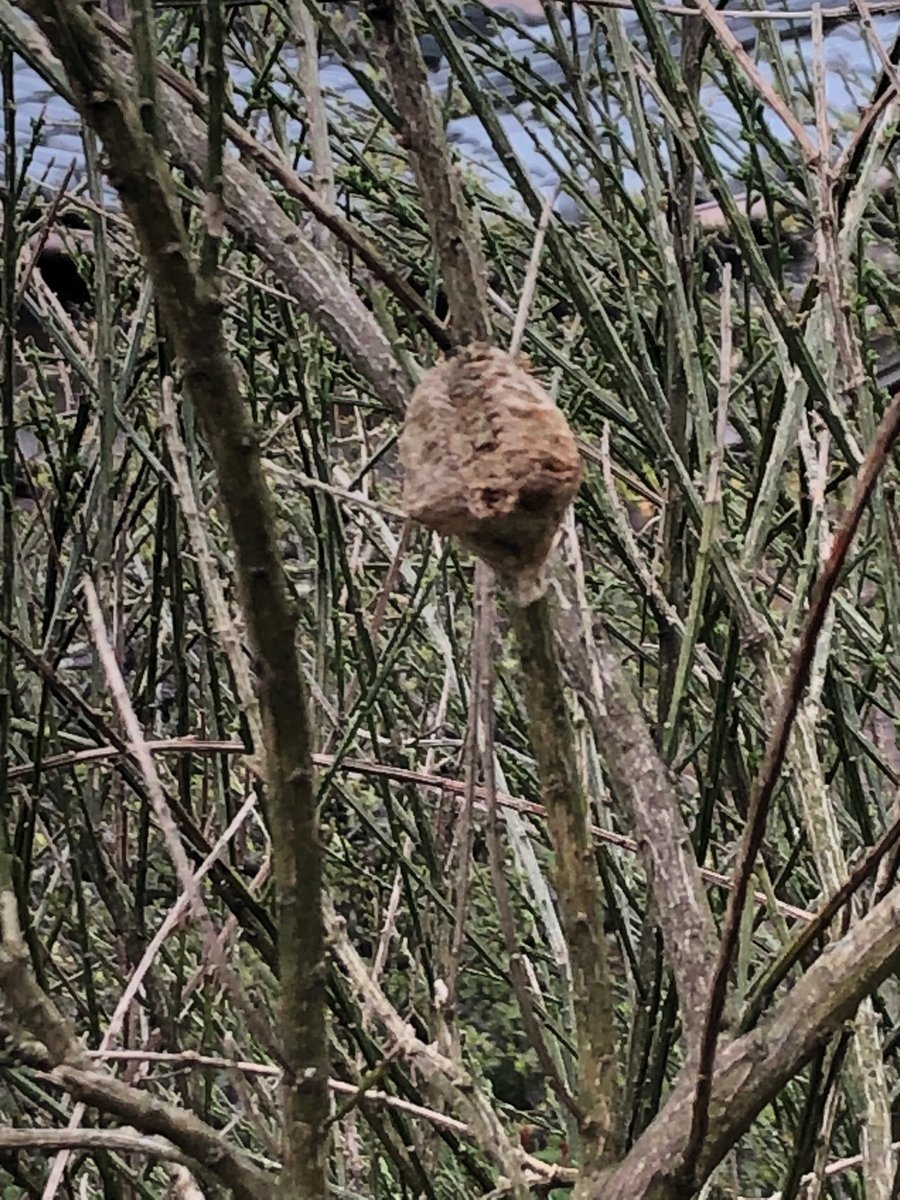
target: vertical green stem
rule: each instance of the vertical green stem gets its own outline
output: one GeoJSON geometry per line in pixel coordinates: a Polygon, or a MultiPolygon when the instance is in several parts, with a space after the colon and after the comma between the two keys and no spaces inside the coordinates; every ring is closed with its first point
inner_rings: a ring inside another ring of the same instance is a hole
{"type": "Polygon", "coordinates": [[[563,925],[570,954],[580,1082],[578,1102],[582,1115],[582,1167],[588,1175],[608,1159],[618,1081],[613,1003],[604,936],[601,893],[590,826],[589,804],[579,777],[575,756],[575,740],[554,640],[552,612],[546,596],[524,608],[511,607],[511,621],[519,646],[530,731],[555,858],[556,883],[563,925]]]}
{"type": "Polygon", "coordinates": [[[203,70],[204,88],[209,99],[207,133],[205,224],[201,250],[201,270],[210,281],[214,276],[218,260],[220,238],[224,231],[223,212],[224,97],[225,81],[224,44],[224,22],[221,0],[204,0],[203,7],[205,26],[205,48],[203,70]]]}
{"type": "MultiPolygon", "coordinates": [[[[7,44],[2,51],[2,83],[5,132],[5,186],[3,210],[2,312],[3,316],[2,389],[0,416],[0,468],[0,621],[9,628],[13,623],[13,601],[15,585],[15,472],[16,434],[13,404],[15,359],[16,177],[15,117],[12,50],[7,44]]],[[[12,710],[13,666],[12,650],[7,641],[0,644],[0,852],[4,865],[0,875],[0,884],[8,881],[9,822],[11,817],[7,779],[10,730],[12,710]]]]}

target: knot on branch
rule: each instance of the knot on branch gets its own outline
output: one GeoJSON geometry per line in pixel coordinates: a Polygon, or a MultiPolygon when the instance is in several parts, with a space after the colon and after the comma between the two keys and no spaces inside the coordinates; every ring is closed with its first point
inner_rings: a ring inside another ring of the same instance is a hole
{"type": "Polygon", "coordinates": [[[575,496],[582,480],[582,467],[575,440],[563,414],[539,382],[505,351],[482,344],[466,346],[428,371],[411,397],[399,446],[405,474],[404,503],[411,518],[444,535],[453,535],[495,570],[518,604],[526,605],[541,597],[545,588],[543,567],[564,512],[575,496]]]}

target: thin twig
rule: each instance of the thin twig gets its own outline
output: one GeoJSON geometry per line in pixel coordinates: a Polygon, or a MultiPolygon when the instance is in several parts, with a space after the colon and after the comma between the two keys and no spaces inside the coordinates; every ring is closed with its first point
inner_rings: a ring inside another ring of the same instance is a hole
{"type": "Polygon", "coordinates": [[[494,585],[489,568],[480,562],[476,568],[476,612],[473,657],[477,659],[479,669],[473,685],[472,708],[477,717],[478,748],[482,771],[487,812],[486,826],[492,878],[501,930],[509,959],[509,968],[526,1035],[536,1054],[545,1077],[562,1107],[578,1122],[583,1117],[549,1049],[537,1016],[519,938],[516,933],[515,918],[505,871],[504,848],[500,833],[495,765],[493,640],[496,624],[494,585]]]}
{"type": "Polygon", "coordinates": [[[492,332],[486,286],[486,267],[477,220],[465,197],[461,173],[451,157],[443,124],[428,81],[410,0],[374,0],[366,6],[382,44],[395,100],[404,124],[404,133],[442,273],[450,311],[450,330],[454,341],[488,341],[492,332]]]}
{"type": "MultiPolygon", "coordinates": [[[[815,922],[815,929],[810,936],[813,941],[845,902],[850,891],[859,886],[900,838],[900,821],[897,821],[857,866],[841,893],[830,900],[828,908],[814,915],[795,905],[777,900],[777,911],[783,915],[802,922],[815,922]]],[[[315,754],[313,759],[317,766],[329,768],[337,765],[340,770],[365,776],[386,778],[463,797],[466,784],[446,776],[373,762],[341,757],[339,762],[330,754],[315,754]]],[[[190,737],[146,741],[145,745],[151,753],[222,754],[247,755],[247,748],[241,742],[219,741],[190,737]]],[[[45,758],[41,765],[43,771],[121,757],[132,752],[130,747],[100,746],[88,749],[68,752],[45,758]]],[[[548,812],[544,805],[497,791],[495,798],[500,807],[545,820],[548,812]]],[[[639,842],[627,835],[592,824],[590,830],[592,836],[605,843],[633,853],[639,853],[639,842]]],[[[705,881],[726,889],[732,887],[732,880],[726,874],[702,867],[701,876],[705,881]]],[[[10,779],[26,778],[34,772],[34,764],[21,764],[10,769],[10,779]]],[[[489,797],[485,787],[476,787],[475,798],[487,808],[489,797]]],[[[753,892],[754,901],[763,907],[769,906],[769,897],[763,892],[753,892]]],[[[798,956],[809,942],[805,939],[797,951],[798,956]]]]}
{"type": "Polygon", "coordinates": [[[697,1073],[697,1088],[691,1136],[685,1154],[685,1176],[690,1179],[707,1131],[712,1080],[721,1019],[724,1011],[729,976],[756,856],[763,841],[769,809],[780,775],[792,729],[809,676],[818,638],[865,508],[900,432],[900,391],[892,399],[858,473],[854,495],[833,539],[832,548],[814,588],[807,618],[791,660],[778,713],[751,800],[724,923],[719,957],[713,977],[697,1073]]]}

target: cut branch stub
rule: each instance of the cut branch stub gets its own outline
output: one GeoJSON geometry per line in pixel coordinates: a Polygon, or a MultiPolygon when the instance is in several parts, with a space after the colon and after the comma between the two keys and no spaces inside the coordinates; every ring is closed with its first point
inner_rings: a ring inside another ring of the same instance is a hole
{"type": "Polygon", "coordinates": [[[465,347],[427,372],[411,398],[400,443],[400,454],[405,473],[404,502],[409,516],[443,535],[452,535],[493,568],[519,605],[529,604],[542,595],[546,585],[543,569],[563,514],[576,495],[582,479],[582,467],[575,439],[562,412],[535,378],[506,352],[481,343],[465,347]]]}

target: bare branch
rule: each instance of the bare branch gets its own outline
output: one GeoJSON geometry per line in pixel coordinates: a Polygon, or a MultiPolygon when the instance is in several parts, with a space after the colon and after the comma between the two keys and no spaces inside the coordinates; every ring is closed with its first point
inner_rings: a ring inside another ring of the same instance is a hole
{"type": "Polygon", "coordinates": [[[627,812],[653,898],[667,959],[675,977],[687,1040],[695,1051],[699,1046],[717,948],[717,936],[703,882],[672,780],[656,749],[648,727],[612,647],[599,624],[592,628],[592,615],[569,591],[569,579],[560,579],[566,611],[559,613],[558,634],[569,680],[579,696],[616,795],[627,812]]]}
{"type": "Polygon", "coordinates": [[[280,1040],[285,1058],[285,1166],[282,1185],[286,1195],[324,1196],[326,1188],[324,1123],[327,1116],[327,1040],[324,1016],[323,938],[321,915],[321,870],[307,696],[295,649],[296,617],[290,605],[275,532],[272,500],[263,474],[257,438],[247,416],[237,377],[226,347],[218,303],[199,275],[181,222],[171,176],[143,130],[138,115],[90,17],[75,0],[28,0],[26,6],[63,62],[82,114],[105,144],[112,179],[138,235],[166,325],[181,362],[186,387],[206,429],[236,550],[237,571],[250,640],[257,654],[278,901],[282,1008],[280,1040]]]}
{"type": "Polygon", "coordinates": [[[18,922],[15,895],[6,888],[0,894],[0,921],[3,927],[0,948],[0,989],[20,1025],[46,1048],[55,1077],[76,1100],[120,1117],[146,1134],[162,1134],[231,1190],[239,1200],[257,1200],[271,1185],[271,1177],[246,1163],[229,1145],[223,1135],[186,1110],[149,1095],[114,1078],[110,1073],[93,1071],[68,1022],[33,978],[18,922]]]}
{"type": "Polygon", "coordinates": [[[145,1135],[129,1129],[16,1129],[0,1129],[0,1151],[17,1150],[55,1151],[62,1150],[94,1150],[101,1149],[162,1159],[183,1164],[196,1171],[198,1167],[197,1162],[172,1144],[161,1138],[145,1135]]]}
{"type": "Polygon", "coordinates": [[[580,1108],[585,1169],[601,1161],[611,1151],[607,1141],[614,1127],[614,1100],[618,1084],[614,1015],[602,914],[602,902],[587,800],[577,769],[572,728],[555,646],[548,599],[544,597],[524,608],[510,606],[511,620],[519,648],[530,733],[555,855],[555,871],[563,927],[570,953],[579,1062],[579,1086],[577,1100],[580,1108]]]}
{"type": "Polygon", "coordinates": [[[415,30],[410,0],[375,0],[367,6],[375,28],[383,42],[394,97],[404,123],[403,135],[417,180],[441,268],[451,314],[450,325],[454,338],[460,342],[490,340],[491,326],[486,287],[486,268],[477,221],[465,198],[461,174],[451,158],[442,123],[431,92],[415,30]]]}
{"type": "Polygon", "coordinates": [[[688,1162],[706,1140],[712,1080],[720,1024],[725,1005],[730,971],[756,856],[762,843],[771,802],[780,774],[799,706],[808,681],[818,639],[859,523],[890,453],[900,433],[900,391],[894,395],[859,470],[854,495],[833,540],[831,550],[815,586],[806,620],[793,654],[780,707],[749,808],[743,841],[735,872],[735,881],[729,897],[719,956],[713,979],[698,1068],[697,1101],[688,1162]]]}
{"type": "MultiPolygon", "coordinates": [[[[382,330],[334,263],[312,246],[306,236],[278,205],[260,178],[237,161],[224,162],[224,218],[233,234],[250,245],[303,310],[313,316],[385,404],[401,412],[407,395],[406,379],[382,330]]],[[[302,202],[359,255],[376,277],[397,293],[403,303],[431,328],[432,334],[447,348],[446,333],[413,290],[344,219],[330,211],[287,165],[247,134],[236,121],[226,119],[226,133],[250,159],[258,161],[294,197],[302,202]]],[[[206,114],[208,98],[170,67],[157,62],[161,136],[174,164],[190,176],[198,187],[205,188],[207,141],[205,125],[184,106],[184,99],[197,114],[206,114]]],[[[29,60],[62,94],[73,95],[44,37],[7,4],[7,0],[0,0],[0,23],[28,52],[29,60]]],[[[120,49],[118,60],[126,74],[135,73],[126,32],[98,11],[95,19],[120,49]]]]}
{"type": "Polygon", "coordinates": [[[55,1068],[53,1075],[74,1098],[99,1110],[116,1116],[146,1133],[166,1137],[233,1191],[238,1200],[254,1200],[271,1193],[275,1185],[275,1176],[250,1165],[232,1151],[221,1133],[208,1126],[191,1113],[121,1082],[107,1072],[99,1072],[64,1062],[55,1068]]]}
{"type": "Polygon", "coordinates": [[[387,1033],[397,1051],[416,1068],[441,1100],[457,1108],[471,1129],[472,1135],[490,1158],[498,1164],[522,1196],[527,1195],[525,1188],[525,1155],[510,1140],[498,1117],[477,1085],[462,1065],[440,1054],[435,1046],[425,1045],[390,1003],[349,941],[342,922],[326,900],[326,916],[332,948],[353,986],[367,1015],[387,1033]]]}
{"type": "Polygon", "coordinates": [[[685,1156],[691,1146],[697,1076],[690,1064],[684,1069],[670,1097],[658,1115],[616,1169],[582,1181],[584,1200],[635,1200],[639,1197],[672,1200],[693,1192],[721,1160],[757,1114],[855,1011],[862,999],[873,991],[889,974],[900,951],[900,888],[894,888],[858,925],[828,949],[776,1006],[767,1022],[720,1050],[710,1092],[710,1119],[688,1175],[685,1171],[685,1156]]]}

